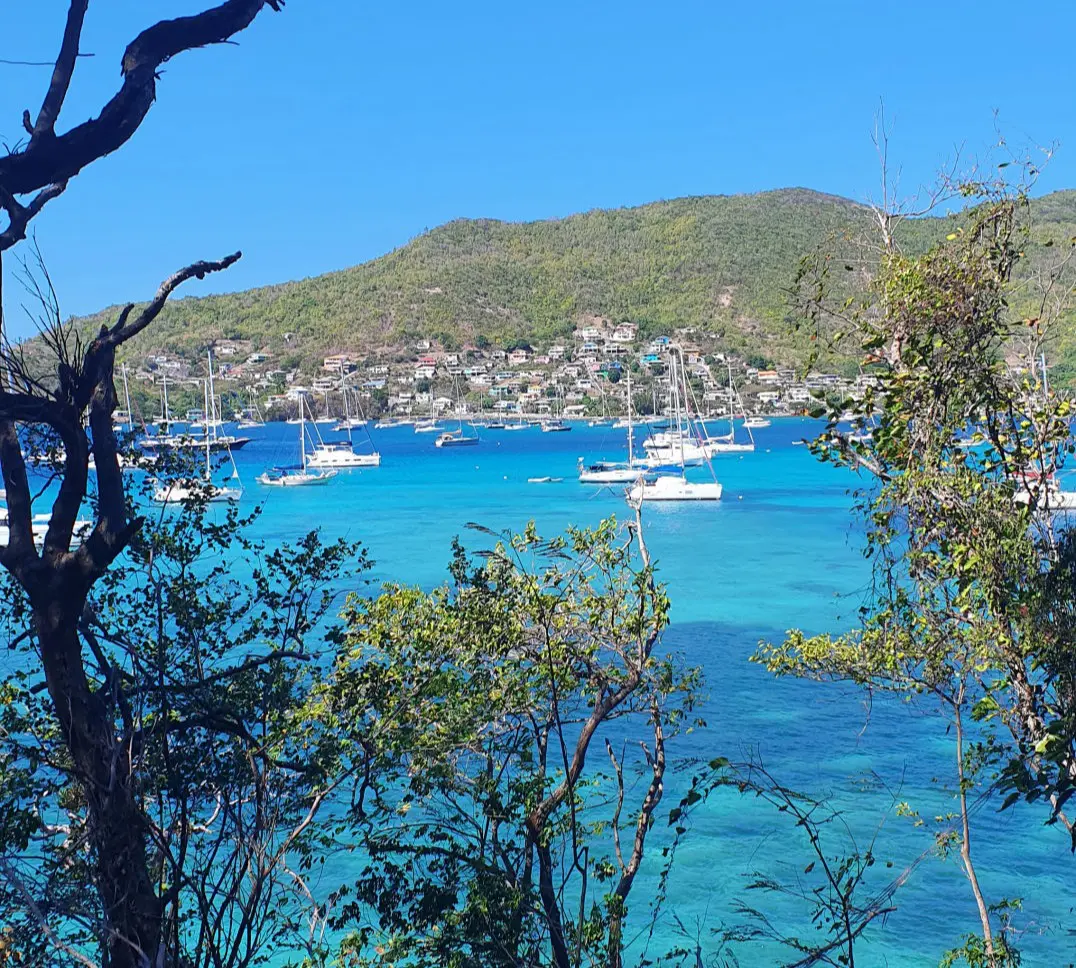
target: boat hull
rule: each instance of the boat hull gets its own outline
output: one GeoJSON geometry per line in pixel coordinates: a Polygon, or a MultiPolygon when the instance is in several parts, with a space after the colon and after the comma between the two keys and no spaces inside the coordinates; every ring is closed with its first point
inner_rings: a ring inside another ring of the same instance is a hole
{"type": "Polygon", "coordinates": [[[381,457],[380,453],[364,454],[358,454],[345,450],[321,454],[317,451],[307,456],[307,467],[318,469],[348,469],[381,466],[381,457]]]}
{"type": "Polygon", "coordinates": [[[479,438],[475,437],[456,437],[444,436],[438,438],[435,442],[435,446],[439,448],[449,448],[456,447],[473,446],[479,444],[479,438]]]}
{"type": "Polygon", "coordinates": [[[260,475],[257,479],[258,483],[266,486],[289,487],[324,485],[337,475],[335,469],[315,474],[303,473],[274,476],[267,474],[260,475]]]}
{"type": "Polygon", "coordinates": [[[165,487],[159,488],[154,492],[153,499],[156,503],[169,504],[180,504],[194,500],[204,501],[208,503],[223,503],[239,501],[242,493],[240,489],[201,484],[197,486],[190,485],[183,482],[177,482],[165,487]]]}
{"type": "Polygon", "coordinates": [[[628,496],[633,503],[660,502],[716,501],[722,499],[723,487],[719,482],[690,482],[680,477],[662,476],[651,482],[642,482],[629,489],[628,496]]]}

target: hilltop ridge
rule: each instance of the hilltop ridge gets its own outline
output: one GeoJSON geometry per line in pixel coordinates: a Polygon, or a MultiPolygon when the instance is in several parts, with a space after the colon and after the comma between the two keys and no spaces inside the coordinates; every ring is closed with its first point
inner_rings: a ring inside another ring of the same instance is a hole
{"type": "MultiPolygon", "coordinates": [[[[755,194],[683,197],[616,209],[595,209],[561,218],[511,223],[491,218],[455,219],[423,233],[403,246],[360,265],[312,277],[229,294],[175,299],[131,349],[136,355],[162,351],[192,358],[219,339],[251,340],[292,367],[315,370],[325,355],[342,352],[387,355],[405,353],[418,340],[429,340],[449,351],[480,343],[544,345],[567,338],[587,318],[632,322],[644,338],[687,326],[701,330],[730,352],[790,365],[800,363],[807,350],[806,335],[795,333],[789,323],[786,291],[802,256],[862,223],[868,209],[848,199],[803,188],[784,188],[755,194]]],[[[1035,231],[1076,236],[1076,191],[1062,191],[1034,201],[1035,231]]],[[[944,220],[927,218],[903,225],[912,243],[938,237],[944,220]]]]}

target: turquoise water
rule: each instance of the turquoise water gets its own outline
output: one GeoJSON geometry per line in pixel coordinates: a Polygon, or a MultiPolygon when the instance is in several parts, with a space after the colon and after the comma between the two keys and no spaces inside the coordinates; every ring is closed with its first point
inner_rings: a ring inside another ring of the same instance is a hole
{"type": "MultiPolygon", "coordinates": [[[[651,506],[644,516],[647,539],[674,604],[666,645],[706,672],[705,728],[677,741],[673,757],[758,757],[788,786],[834,797],[859,845],[866,845],[892,801],[883,784],[930,817],[952,809],[953,768],[944,723],[930,708],[877,699],[869,707],[857,690],[774,679],[747,660],[760,639],[778,640],[788,627],[838,631],[854,623],[869,577],[849,508],[852,475],[818,464],[795,440],[813,434],[811,422],[787,420],[756,432],[757,453],[722,457],[714,465],[726,492],[720,504],[651,506]]],[[[384,461],[380,468],[342,473],[326,487],[287,489],[260,488],[253,478],[267,465],[295,460],[297,428],[278,425],[248,432],[255,439],[235,456],[246,487],[242,505],[264,504],[255,529],[268,541],[294,538],[314,527],[364,543],[375,563],[372,578],[430,585],[443,581],[455,534],[481,547],[488,539],[466,534],[472,520],[492,529],[519,529],[531,518],[546,535],[627,512],[621,491],[577,484],[576,458],[622,457],[624,431],[579,426],[567,434],[485,431],[479,447],[437,450],[433,436],[401,428],[373,431],[384,461]],[[563,476],[561,484],[530,484],[527,477],[563,476]]],[[[650,938],[638,936],[632,952],[659,955],[671,943],[701,943],[705,952],[718,950],[710,931],[744,923],[733,908],[754,869],[794,881],[810,859],[805,842],[782,814],[753,800],[725,791],[700,808],[672,872],[669,904],[650,938]]],[[[1042,814],[1023,807],[998,815],[993,801],[976,815],[975,848],[983,887],[990,900],[1019,896],[1024,906],[1017,916],[1026,966],[1072,964],[1076,864],[1061,831],[1041,826],[1042,814]]],[[[931,964],[977,924],[974,904],[957,862],[928,857],[932,834],[891,813],[874,850],[879,860],[872,883],[879,886],[912,867],[885,924],[877,923],[857,950],[859,964],[906,967],[931,964]]],[[[649,856],[631,899],[640,913],[655,886],[665,817],[687,787],[691,766],[678,766],[672,773],[649,856]]],[[[790,930],[809,936],[808,909],[749,896],[790,930]]],[[[780,964],[783,953],[762,943],[737,948],[740,965],[780,964]]]]}
{"type": "MultiPolygon", "coordinates": [[[[778,640],[786,629],[837,630],[853,625],[869,576],[849,507],[851,474],[821,465],[793,441],[812,434],[813,423],[788,419],[756,432],[757,453],[723,457],[714,464],[725,491],[721,504],[649,506],[644,517],[647,539],[674,604],[666,645],[706,672],[705,728],[678,741],[677,755],[697,758],[758,756],[786,785],[836,798],[858,843],[867,844],[893,797],[878,786],[882,782],[929,817],[952,810],[953,765],[944,723],[931,708],[877,699],[869,706],[855,689],[776,680],[747,660],[760,639],[778,640]],[[857,793],[868,779],[873,792],[857,793]]],[[[296,428],[267,427],[236,457],[248,488],[244,500],[265,502],[259,528],[267,538],[288,539],[314,526],[363,542],[376,562],[373,577],[431,585],[443,580],[451,541],[471,520],[494,529],[519,529],[532,517],[545,535],[626,512],[621,489],[579,485],[575,478],[576,457],[622,457],[624,431],[579,426],[567,434],[486,431],[480,447],[437,450],[432,438],[403,427],[373,432],[385,462],[380,468],[342,474],[325,488],[268,491],[251,482],[262,465],[288,459],[296,428]],[[562,483],[530,484],[527,477],[562,476],[562,483]]],[[[648,953],[659,954],[669,942],[699,939],[710,952],[718,948],[709,931],[742,923],[732,908],[752,869],[795,880],[809,859],[801,837],[774,808],[724,792],[705,804],[676,859],[667,914],[658,922],[648,953]]],[[[987,898],[1022,897],[1021,944],[1027,965],[1071,964],[1076,865],[1061,831],[1041,826],[1042,815],[1024,807],[998,815],[993,801],[978,812],[974,834],[979,873],[987,898]]],[[[894,901],[898,910],[869,932],[858,953],[862,964],[904,966],[931,964],[977,924],[974,904],[956,860],[928,857],[933,835],[891,812],[876,845],[878,886],[912,868],[894,901]]],[[[809,936],[808,909],[751,896],[747,899],[809,936]]],[[[782,953],[763,944],[737,949],[744,965],[777,964],[782,953]]],[[[656,849],[647,876],[638,880],[633,897],[638,909],[655,886],[656,849]]],[[[663,806],[675,806],[691,773],[681,768],[671,782],[663,806]]],[[[667,833],[655,828],[654,845],[667,833]]]]}

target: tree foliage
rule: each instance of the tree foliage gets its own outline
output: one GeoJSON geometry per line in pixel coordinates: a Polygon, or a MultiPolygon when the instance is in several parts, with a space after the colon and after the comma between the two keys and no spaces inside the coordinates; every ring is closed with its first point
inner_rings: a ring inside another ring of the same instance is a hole
{"type": "Polygon", "coordinates": [[[473,567],[457,546],[449,584],[430,592],[394,585],[375,599],[352,599],[346,614],[346,649],[315,715],[343,739],[342,757],[362,759],[362,781],[350,807],[367,865],[356,883],[342,894],[337,923],[357,926],[353,940],[359,963],[477,966],[619,964],[629,897],[664,788],[668,741],[688,723],[697,677],[657,651],[669,604],[653,573],[636,527],[620,530],[612,520],[548,541],[531,526],[519,536],[506,536],[473,567]]]}
{"type": "Polygon", "coordinates": [[[994,917],[1003,907],[989,904],[979,889],[972,859],[968,796],[1001,787],[1006,808],[1021,799],[1047,804],[1044,820],[1074,829],[1065,807],[1076,788],[1076,653],[1072,648],[1073,532],[1058,511],[1058,477],[1073,449],[1068,426],[1073,410],[1068,394],[1048,385],[1041,363],[1069,309],[1073,239],[1056,248],[1050,238],[1035,246],[1026,189],[997,180],[961,186],[974,203],[948,237],[920,255],[904,253],[891,235],[883,234],[875,278],[865,297],[834,303],[828,299],[827,266],[807,266],[801,280],[804,313],[819,329],[837,327],[860,347],[863,368],[876,382],[863,400],[833,401],[830,429],[814,445],[821,459],[856,469],[867,476],[857,501],[874,570],[871,595],[863,606],[861,628],[837,637],[793,632],[783,644],[763,647],[758,657],[774,672],[853,682],[939,701],[952,726],[958,808],[953,833],[980,912],[984,965],[1015,964],[1005,921],[994,917]],[[835,429],[839,414],[851,410],[869,436],[853,436],[835,429]],[[1041,271],[1021,271],[1032,260],[1041,271]]]}

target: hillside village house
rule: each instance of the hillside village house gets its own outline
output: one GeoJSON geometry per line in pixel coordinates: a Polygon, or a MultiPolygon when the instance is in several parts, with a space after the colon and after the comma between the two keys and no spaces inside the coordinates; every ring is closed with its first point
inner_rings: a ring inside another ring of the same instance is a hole
{"type": "Polygon", "coordinates": [[[323,358],[322,368],[327,371],[338,373],[342,372],[347,373],[353,372],[357,367],[359,362],[355,357],[350,354],[338,354],[329,356],[323,358]]]}
{"type": "Polygon", "coordinates": [[[529,352],[525,349],[521,348],[517,348],[509,353],[508,358],[509,365],[516,366],[524,365],[528,360],[530,356],[529,352]]]}

